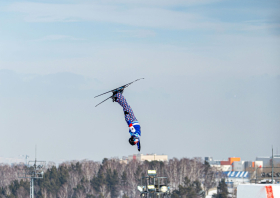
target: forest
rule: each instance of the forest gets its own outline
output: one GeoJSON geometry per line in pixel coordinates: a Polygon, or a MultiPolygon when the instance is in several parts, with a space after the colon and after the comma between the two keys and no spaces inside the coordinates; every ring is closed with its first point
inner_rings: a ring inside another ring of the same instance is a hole
{"type": "MultiPolygon", "coordinates": [[[[43,178],[34,180],[34,189],[35,197],[40,198],[130,198],[139,197],[139,193],[136,188],[140,183],[142,177],[147,175],[147,170],[156,170],[158,176],[167,176],[169,185],[174,198],[185,196],[192,198],[203,197],[201,192],[206,192],[211,188],[217,186],[216,179],[219,175],[217,171],[200,158],[195,158],[191,159],[187,158],[178,159],[174,158],[166,162],[153,161],[149,162],[148,161],[142,162],[134,160],[130,161],[126,164],[117,159],[110,159],[104,158],[102,162],[97,162],[89,160],[64,162],[57,166],[53,162],[49,162],[45,168],[43,178]]],[[[24,198],[29,197],[30,185],[30,179],[19,179],[19,173],[25,165],[21,164],[16,165],[0,164],[0,198],[24,198]]]]}

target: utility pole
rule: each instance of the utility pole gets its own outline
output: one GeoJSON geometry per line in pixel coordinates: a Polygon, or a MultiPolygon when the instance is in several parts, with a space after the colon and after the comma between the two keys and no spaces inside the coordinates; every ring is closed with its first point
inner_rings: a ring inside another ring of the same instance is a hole
{"type": "Polygon", "coordinates": [[[27,167],[27,160],[29,157],[27,154],[25,157],[25,164],[27,167]]]}
{"type": "Polygon", "coordinates": [[[274,167],[273,158],[274,158],[273,153],[273,145],[272,148],[272,183],[273,185],[273,181],[274,169],[273,171],[274,167]]]}
{"type": "Polygon", "coordinates": [[[258,167],[256,167],[256,178],[255,185],[257,183],[257,179],[258,167]]]}
{"type": "Polygon", "coordinates": [[[19,178],[28,179],[30,179],[30,198],[34,198],[34,179],[39,179],[43,178],[44,170],[46,166],[46,162],[44,161],[37,161],[37,156],[36,158],[37,150],[36,148],[35,151],[35,161],[29,161],[27,165],[22,167],[24,168],[20,170],[19,173],[19,178]]]}

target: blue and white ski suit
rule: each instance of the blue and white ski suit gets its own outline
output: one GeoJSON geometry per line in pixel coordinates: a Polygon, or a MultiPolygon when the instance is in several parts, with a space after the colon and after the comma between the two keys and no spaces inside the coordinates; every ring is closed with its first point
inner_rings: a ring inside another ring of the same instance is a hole
{"type": "Polygon", "coordinates": [[[133,137],[135,143],[137,143],[138,149],[140,148],[140,144],[141,128],[131,108],[128,104],[126,100],[122,94],[121,93],[117,93],[117,94],[113,96],[116,97],[116,102],[118,102],[123,108],[125,119],[129,127],[129,132],[131,136],[132,137],[133,137]],[[133,127],[136,130],[134,131],[133,132],[133,127]]]}

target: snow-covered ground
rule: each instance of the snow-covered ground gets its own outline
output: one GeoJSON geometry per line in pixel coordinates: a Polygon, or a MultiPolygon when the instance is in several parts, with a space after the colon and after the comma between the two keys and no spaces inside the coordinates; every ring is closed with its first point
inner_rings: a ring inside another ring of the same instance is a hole
{"type": "Polygon", "coordinates": [[[217,188],[212,189],[214,188],[210,189],[208,192],[208,196],[207,194],[206,198],[212,198],[213,193],[214,194],[217,194],[217,188]]]}

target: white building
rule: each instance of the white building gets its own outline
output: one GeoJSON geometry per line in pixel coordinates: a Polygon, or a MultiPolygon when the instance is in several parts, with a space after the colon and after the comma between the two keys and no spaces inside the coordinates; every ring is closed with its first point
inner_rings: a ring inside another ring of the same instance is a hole
{"type": "Polygon", "coordinates": [[[262,168],[263,166],[263,161],[255,161],[255,167],[258,168],[262,168]]]}
{"type": "Polygon", "coordinates": [[[217,168],[217,170],[225,172],[228,171],[232,171],[232,165],[211,165],[211,167],[213,167],[217,168]]]}
{"type": "Polygon", "coordinates": [[[128,156],[128,160],[135,160],[142,161],[146,161],[146,160],[150,162],[153,161],[160,161],[165,162],[163,161],[168,161],[168,156],[166,155],[149,154],[143,155],[145,154],[133,154],[135,155],[130,155],[128,156]]]}
{"type": "MultiPolygon", "coordinates": [[[[256,161],[262,161],[263,163],[263,167],[271,167],[272,165],[272,157],[264,156],[266,157],[256,157],[256,161]]],[[[274,166],[280,166],[280,154],[274,154],[273,157],[273,162],[274,166]]]]}
{"type": "Polygon", "coordinates": [[[234,171],[244,171],[244,161],[234,161],[232,165],[233,172],[234,171]]]}

